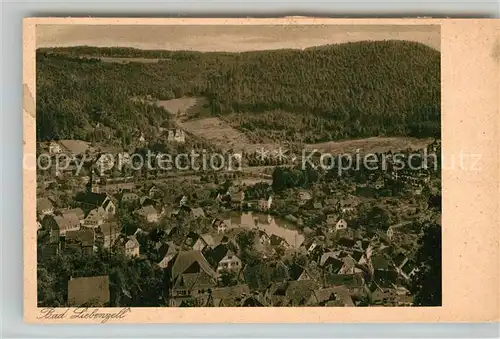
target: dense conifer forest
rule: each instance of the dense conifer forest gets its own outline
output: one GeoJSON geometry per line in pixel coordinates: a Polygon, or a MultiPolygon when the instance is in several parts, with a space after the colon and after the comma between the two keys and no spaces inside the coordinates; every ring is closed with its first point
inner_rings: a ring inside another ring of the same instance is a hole
{"type": "Polygon", "coordinates": [[[79,47],[44,49],[37,50],[37,139],[41,140],[74,138],[88,140],[95,139],[96,126],[104,128],[109,138],[130,138],[138,129],[145,130],[149,125],[158,126],[170,116],[160,107],[130,100],[139,97],[166,100],[186,96],[206,96],[210,101],[209,114],[224,117],[247,131],[270,130],[285,137],[308,132],[311,136],[307,141],[321,141],[374,136],[401,136],[434,137],[440,134],[440,52],[419,43],[403,41],[378,41],[339,44],[299,50],[283,50],[236,53],[210,53],[173,51],[148,51],[125,48],[107,48],[79,47]],[[156,58],[158,62],[131,62],[127,63],[103,62],[102,57],[156,58]]]}

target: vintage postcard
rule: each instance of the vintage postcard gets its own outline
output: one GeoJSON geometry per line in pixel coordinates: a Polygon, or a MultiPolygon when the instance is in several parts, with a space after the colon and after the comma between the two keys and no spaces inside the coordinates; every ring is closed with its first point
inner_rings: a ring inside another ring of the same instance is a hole
{"type": "Polygon", "coordinates": [[[306,18],[256,19],[144,19],[32,18],[24,20],[24,198],[25,318],[29,322],[52,323],[349,322],[455,322],[499,320],[498,167],[499,22],[494,20],[419,19],[328,19],[306,18]]]}

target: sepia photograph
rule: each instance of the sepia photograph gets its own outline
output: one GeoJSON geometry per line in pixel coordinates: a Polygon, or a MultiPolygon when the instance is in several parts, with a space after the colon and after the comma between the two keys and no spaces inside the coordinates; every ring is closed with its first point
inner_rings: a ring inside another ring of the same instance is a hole
{"type": "Polygon", "coordinates": [[[441,26],[437,25],[61,25],[36,25],[36,255],[37,305],[42,308],[81,307],[411,307],[442,306],[441,187],[441,26]]]}

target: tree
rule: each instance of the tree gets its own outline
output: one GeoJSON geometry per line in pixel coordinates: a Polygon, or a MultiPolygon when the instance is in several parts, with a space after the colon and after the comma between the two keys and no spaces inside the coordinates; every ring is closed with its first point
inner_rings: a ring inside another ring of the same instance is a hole
{"type": "Polygon", "coordinates": [[[152,105],[153,101],[185,96],[206,96],[208,103],[197,112],[201,114],[223,115],[258,139],[279,139],[285,141],[313,143],[335,139],[356,138],[378,135],[416,135],[420,137],[440,134],[440,52],[425,45],[407,41],[375,41],[323,46],[319,49],[266,51],[239,54],[235,53],[192,53],[186,58],[186,52],[144,51],[117,48],[103,49],[80,47],[37,50],[37,140],[66,139],[104,140],[112,136],[114,143],[127,145],[133,128],[145,129],[147,125],[159,125],[166,120],[173,120],[177,109],[169,113],[159,105],[152,105]],[[118,57],[167,58],[172,67],[163,67],[156,64],[132,64],[108,67],[97,60],[91,62],[81,59],[81,55],[93,56],[104,55],[118,57]],[[97,130],[92,129],[98,122],[100,126],[97,130]]]}
{"type": "Polygon", "coordinates": [[[238,284],[237,278],[237,274],[235,272],[231,271],[223,271],[220,276],[218,283],[219,287],[225,287],[234,286],[238,284]]]}
{"type": "Polygon", "coordinates": [[[442,240],[441,230],[441,226],[437,224],[429,224],[423,228],[423,233],[419,240],[419,248],[416,255],[417,271],[416,275],[413,279],[410,290],[414,293],[414,304],[417,306],[442,306],[442,248],[441,244],[442,240]]]}
{"type": "Polygon", "coordinates": [[[380,229],[387,230],[390,220],[390,216],[387,210],[379,206],[374,206],[362,215],[361,220],[364,224],[373,229],[380,229]]]}
{"type": "Polygon", "coordinates": [[[252,248],[255,240],[255,232],[252,230],[244,230],[238,234],[236,241],[241,251],[247,250],[252,248]]]}

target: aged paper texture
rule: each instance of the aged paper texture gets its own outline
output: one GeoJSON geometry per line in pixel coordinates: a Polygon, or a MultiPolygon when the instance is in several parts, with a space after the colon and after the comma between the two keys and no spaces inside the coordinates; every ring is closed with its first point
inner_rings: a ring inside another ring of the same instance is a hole
{"type": "Polygon", "coordinates": [[[24,317],[29,323],[247,323],[486,322],[499,321],[499,104],[500,24],[494,19],[330,19],[293,17],[265,19],[25,18],[23,25],[23,71],[24,317]],[[389,171],[367,171],[346,167],[339,154],[388,158],[389,171]],[[440,167],[412,172],[412,154],[430,150],[440,167]],[[158,166],[162,153],[173,168],[134,168],[135,160],[151,153],[158,166]],[[209,168],[192,167],[195,150],[199,160],[210,154],[209,168]],[[410,168],[399,172],[394,169],[400,151],[410,168]],[[327,160],[341,161],[331,168],[327,160]]]}

